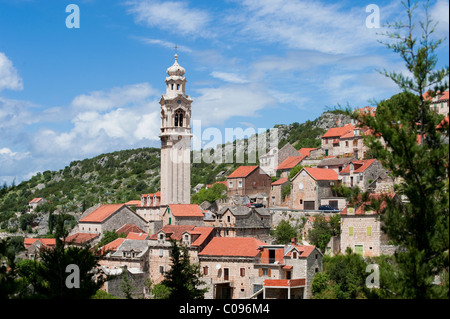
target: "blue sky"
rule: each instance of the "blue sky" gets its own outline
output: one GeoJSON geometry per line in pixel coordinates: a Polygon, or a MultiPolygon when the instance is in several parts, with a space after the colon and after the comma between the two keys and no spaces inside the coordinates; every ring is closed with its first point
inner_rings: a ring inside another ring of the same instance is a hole
{"type": "MultiPolygon", "coordinates": [[[[72,161],[91,157],[107,152],[148,146],[159,147],[159,100],[165,89],[166,69],[173,64],[176,43],[178,47],[179,62],[186,70],[187,92],[194,100],[192,107],[193,119],[201,120],[202,128],[213,127],[220,129],[241,127],[270,128],[277,124],[300,123],[317,118],[327,108],[340,104],[361,107],[369,104],[369,100],[385,99],[398,92],[397,86],[378,73],[377,68],[405,72],[404,65],[398,56],[376,41],[385,39],[379,35],[383,28],[366,28],[366,18],[371,14],[365,11],[368,4],[376,4],[380,9],[380,23],[404,19],[405,15],[400,1],[377,1],[227,0],[218,1],[188,0],[163,1],[107,0],[64,1],[60,0],[0,0],[0,182],[19,182],[45,170],[59,170],[72,161]],[[72,3],[78,4],[80,12],[80,28],[67,28],[65,8],[72,3]]],[[[431,17],[438,22],[435,37],[449,37],[448,0],[433,0],[429,9],[431,17]]],[[[447,38],[438,51],[439,66],[448,65],[449,46],[447,38]]]]}

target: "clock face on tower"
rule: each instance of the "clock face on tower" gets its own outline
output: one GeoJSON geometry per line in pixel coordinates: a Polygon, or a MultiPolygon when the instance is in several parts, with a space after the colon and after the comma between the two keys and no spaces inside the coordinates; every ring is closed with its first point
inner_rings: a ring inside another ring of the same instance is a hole
{"type": "Polygon", "coordinates": [[[181,100],[177,100],[177,103],[180,104],[181,104],[181,100]]]}

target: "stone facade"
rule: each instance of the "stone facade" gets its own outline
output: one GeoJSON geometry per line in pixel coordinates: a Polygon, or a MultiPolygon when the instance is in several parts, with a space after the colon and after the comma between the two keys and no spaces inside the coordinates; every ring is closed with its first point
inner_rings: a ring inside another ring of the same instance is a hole
{"type": "Polygon", "coordinates": [[[269,195],[271,186],[271,177],[264,172],[261,168],[257,167],[247,174],[237,175],[240,177],[231,177],[235,175],[231,174],[227,179],[227,191],[228,199],[236,195],[243,196],[247,196],[250,198],[256,198],[260,194],[264,194],[269,195]]]}
{"type": "Polygon", "coordinates": [[[373,159],[369,160],[364,160],[360,161],[358,160],[350,162],[339,174],[341,178],[342,184],[348,187],[353,187],[358,186],[361,191],[367,191],[370,184],[378,178],[384,171],[381,164],[378,160],[373,159]]]}
{"type": "Polygon", "coordinates": [[[270,199],[270,206],[273,207],[278,207],[286,205],[288,206],[289,205],[284,203],[284,199],[282,196],[282,191],[283,187],[288,186],[289,186],[289,182],[288,178],[281,178],[280,180],[273,182],[271,186],[270,199]]]}
{"type": "MultiPolygon", "coordinates": [[[[328,198],[334,196],[332,189],[337,181],[337,174],[333,171],[336,175],[336,177],[330,177],[330,179],[322,180],[315,179],[309,172],[310,168],[303,168],[291,181],[291,203],[290,208],[304,210],[314,210],[318,209],[322,198],[328,198]]],[[[314,170],[322,170],[329,173],[330,169],[316,169],[314,170]]]]}

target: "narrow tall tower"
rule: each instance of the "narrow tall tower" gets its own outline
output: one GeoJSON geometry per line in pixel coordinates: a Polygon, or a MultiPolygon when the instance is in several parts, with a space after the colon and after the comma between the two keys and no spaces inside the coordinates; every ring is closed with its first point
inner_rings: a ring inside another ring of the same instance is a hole
{"type": "Polygon", "coordinates": [[[173,65],[167,69],[166,86],[166,94],[162,95],[160,102],[161,108],[161,130],[160,134],[161,144],[161,173],[160,177],[161,191],[161,206],[165,206],[169,204],[190,204],[190,142],[192,137],[190,124],[191,116],[191,104],[193,100],[185,93],[186,78],[184,77],[185,69],[179,65],[177,61],[179,55],[175,54],[175,61],[173,65]]]}

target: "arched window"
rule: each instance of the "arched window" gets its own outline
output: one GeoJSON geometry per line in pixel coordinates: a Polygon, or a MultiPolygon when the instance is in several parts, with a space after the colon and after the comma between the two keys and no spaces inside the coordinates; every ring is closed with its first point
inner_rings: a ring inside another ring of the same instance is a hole
{"type": "Polygon", "coordinates": [[[182,127],[183,125],[183,112],[180,110],[175,112],[175,117],[174,126],[177,127],[182,127]]]}

